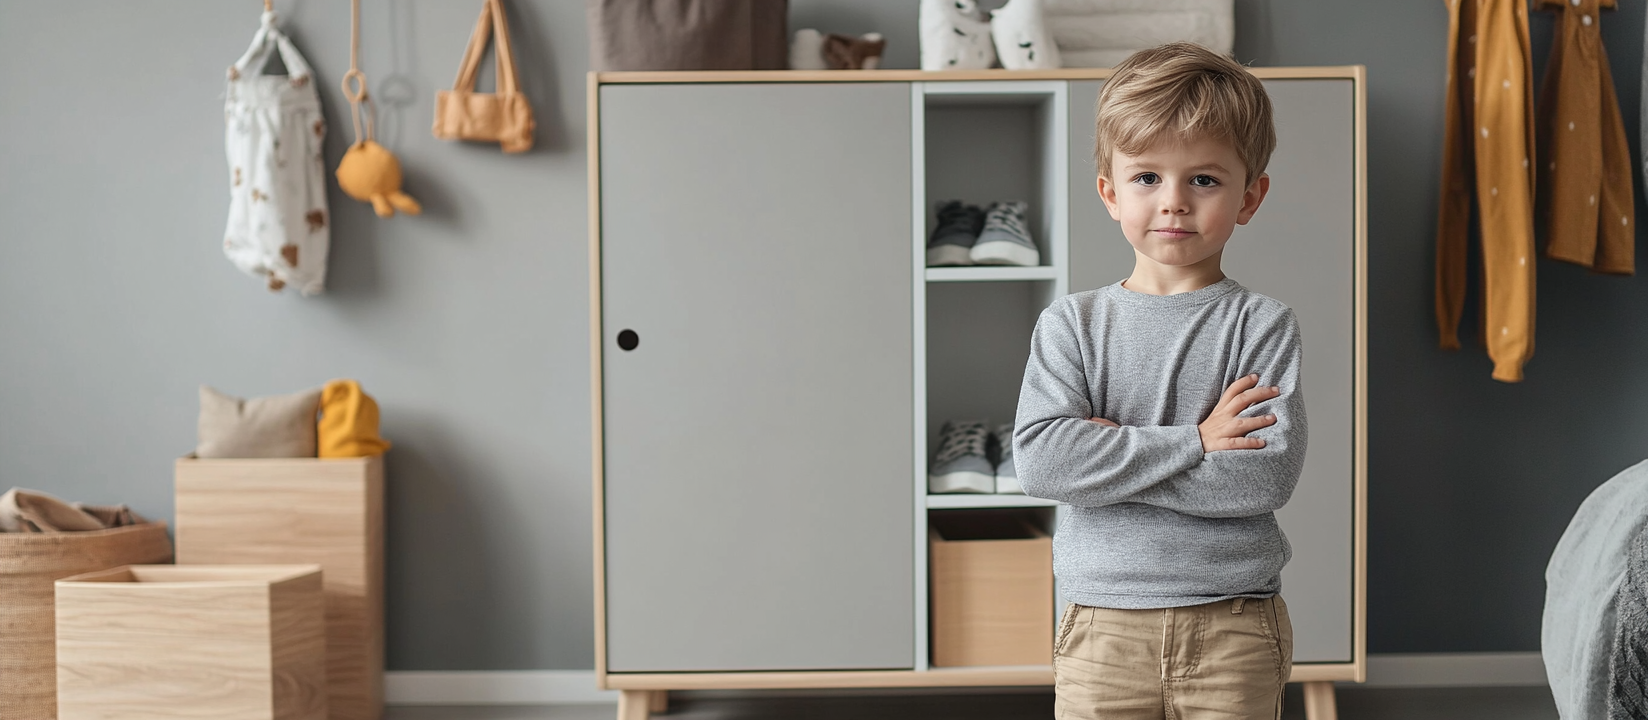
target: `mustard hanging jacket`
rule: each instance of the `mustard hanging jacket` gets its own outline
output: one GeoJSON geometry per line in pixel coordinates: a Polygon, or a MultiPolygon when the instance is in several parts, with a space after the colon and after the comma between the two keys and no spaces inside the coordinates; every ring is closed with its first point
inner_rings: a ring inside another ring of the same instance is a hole
{"type": "Polygon", "coordinates": [[[1608,274],[1634,274],[1634,200],[1632,163],[1621,114],[1600,32],[1602,8],[1615,8],[1615,0],[1537,0],[1536,9],[1557,11],[1551,55],[1541,90],[1539,109],[1540,180],[1539,211],[1545,223],[1547,256],[1608,274]]]}
{"type": "Polygon", "coordinates": [[[1450,10],[1449,56],[1441,194],[1437,236],[1436,312],[1442,348],[1459,349],[1458,328],[1465,303],[1469,225],[1473,198],[1479,210],[1483,268],[1483,340],[1493,364],[1493,378],[1507,382],[1520,382],[1524,363],[1533,355],[1535,292],[1533,253],[1534,129],[1528,25],[1524,0],[1445,0],[1450,10]]]}

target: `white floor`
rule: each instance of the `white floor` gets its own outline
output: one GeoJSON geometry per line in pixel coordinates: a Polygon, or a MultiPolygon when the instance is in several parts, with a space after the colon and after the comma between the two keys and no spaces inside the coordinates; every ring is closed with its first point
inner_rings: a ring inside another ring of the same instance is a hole
{"type": "MultiPolygon", "coordinates": [[[[1052,716],[1052,696],[1045,692],[974,692],[900,691],[802,696],[790,694],[686,693],[673,696],[670,713],[658,717],[674,720],[902,720],[910,718],[938,718],[962,720],[1044,720],[1052,716]]],[[[1547,687],[1503,687],[1499,688],[1341,688],[1339,694],[1339,720],[1556,720],[1558,716],[1547,687]]],[[[390,708],[384,720],[612,720],[616,714],[615,705],[463,707],[403,706],[390,708]]],[[[1284,720],[1304,720],[1302,698],[1297,685],[1291,686],[1284,720]]]]}

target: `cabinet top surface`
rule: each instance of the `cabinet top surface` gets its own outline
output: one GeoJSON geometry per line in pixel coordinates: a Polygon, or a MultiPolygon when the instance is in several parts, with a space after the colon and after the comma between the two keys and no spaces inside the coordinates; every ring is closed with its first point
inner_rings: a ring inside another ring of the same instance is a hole
{"type": "MultiPolygon", "coordinates": [[[[905,82],[987,81],[1060,80],[1092,80],[1109,78],[1113,71],[1109,68],[1068,68],[1047,70],[1004,70],[954,71],[876,70],[799,71],[779,70],[743,71],[673,71],[595,72],[588,73],[592,82],[600,84],[649,83],[690,83],[905,82]]],[[[1365,65],[1297,67],[1256,67],[1249,70],[1260,79],[1306,79],[1329,78],[1361,79],[1365,73],[1365,65]]]]}

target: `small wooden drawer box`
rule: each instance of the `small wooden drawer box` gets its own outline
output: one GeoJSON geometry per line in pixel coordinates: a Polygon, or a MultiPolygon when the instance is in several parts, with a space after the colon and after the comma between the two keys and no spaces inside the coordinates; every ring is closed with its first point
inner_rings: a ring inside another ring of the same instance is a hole
{"type": "Polygon", "coordinates": [[[935,667],[1051,665],[1054,627],[1054,597],[1051,538],[1020,512],[993,511],[941,511],[930,513],[930,552],[932,607],[932,663],[935,667]]]}
{"type": "Polygon", "coordinates": [[[383,566],[384,481],[382,457],[339,459],[178,459],[175,469],[175,510],[176,558],[178,564],[317,564],[323,568],[327,627],[327,663],[331,720],[379,720],[383,713],[384,611],[383,566]]]}
{"type": "Polygon", "coordinates": [[[205,718],[224,720],[323,720],[326,716],[325,628],[321,570],[317,565],[254,566],[204,566],[135,565],[77,575],[56,582],[58,720],[205,718]]]}

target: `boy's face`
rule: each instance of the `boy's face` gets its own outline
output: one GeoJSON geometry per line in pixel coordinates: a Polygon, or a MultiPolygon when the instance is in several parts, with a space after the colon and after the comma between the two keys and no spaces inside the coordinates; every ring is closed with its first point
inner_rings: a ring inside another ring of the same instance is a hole
{"type": "Polygon", "coordinates": [[[1141,265],[1155,265],[1148,269],[1168,271],[1172,268],[1195,271],[1217,269],[1222,251],[1237,224],[1246,224],[1256,212],[1268,190],[1269,176],[1261,175],[1244,188],[1246,168],[1233,147],[1219,140],[1201,139],[1170,145],[1155,145],[1137,156],[1114,152],[1111,159],[1111,178],[1098,177],[1097,188],[1110,213],[1120,224],[1141,265]]]}

